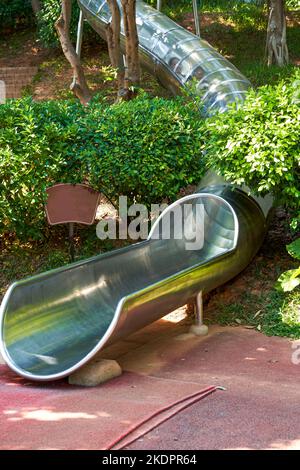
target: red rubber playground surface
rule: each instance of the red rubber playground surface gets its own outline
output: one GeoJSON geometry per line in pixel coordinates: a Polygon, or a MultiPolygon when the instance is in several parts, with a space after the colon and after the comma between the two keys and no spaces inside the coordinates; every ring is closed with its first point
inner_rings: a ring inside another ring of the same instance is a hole
{"type": "Polygon", "coordinates": [[[159,409],[178,399],[213,385],[222,385],[227,391],[217,391],[189,407],[131,444],[130,449],[180,450],[191,449],[300,449],[300,365],[294,365],[291,360],[293,351],[291,342],[281,338],[269,338],[257,332],[240,327],[232,328],[211,327],[207,338],[197,338],[188,334],[188,325],[184,322],[176,324],[161,320],[101,353],[103,357],[117,359],[125,371],[122,376],[104,385],[93,388],[83,388],[68,385],[66,381],[43,384],[31,383],[17,376],[4,365],[0,365],[0,449],[103,449],[134,425],[159,409]]]}

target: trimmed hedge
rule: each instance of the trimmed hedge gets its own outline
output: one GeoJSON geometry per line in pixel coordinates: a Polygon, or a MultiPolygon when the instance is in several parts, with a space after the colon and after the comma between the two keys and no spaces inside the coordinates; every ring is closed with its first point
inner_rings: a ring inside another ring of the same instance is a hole
{"type": "Polygon", "coordinates": [[[278,204],[283,204],[295,212],[295,226],[300,207],[300,102],[299,92],[300,70],[290,82],[282,82],[275,86],[266,86],[254,91],[250,91],[242,108],[231,107],[226,114],[216,115],[206,121],[202,120],[192,103],[184,103],[182,99],[168,100],[159,98],[151,99],[141,94],[136,100],[112,105],[94,100],[87,109],[74,100],[66,101],[34,102],[30,98],[9,101],[0,107],[0,234],[11,232],[24,239],[42,237],[45,228],[44,205],[46,188],[56,182],[68,182],[73,183],[87,181],[96,189],[104,193],[116,204],[120,195],[128,196],[129,203],[136,201],[148,205],[160,202],[164,199],[175,200],[180,190],[190,184],[197,184],[207,168],[212,167],[228,179],[240,185],[245,184],[258,194],[263,195],[272,192],[278,204]]]}
{"type": "Polygon", "coordinates": [[[201,158],[202,136],[201,128],[202,124],[198,114],[191,105],[183,106],[180,100],[148,99],[144,95],[133,101],[109,106],[104,103],[92,103],[88,109],[84,108],[76,101],[34,102],[27,98],[16,101],[9,101],[0,107],[0,234],[14,233],[21,239],[42,238],[45,227],[44,205],[46,188],[56,182],[68,182],[73,183],[87,181],[96,189],[103,192],[116,203],[120,195],[128,196],[129,202],[138,201],[145,204],[158,203],[165,197],[173,201],[181,188],[199,181],[204,171],[204,165],[201,158]]]}
{"type": "Polygon", "coordinates": [[[214,167],[228,179],[238,184],[247,184],[256,194],[264,195],[270,192],[274,195],[277,204],[281,204],[294,211],[299,218],[300,204],[300,103],[299,94],[300,72],[298,69],[289,81],[282,81],[274,86],[264,86],[255,91],[250,91],[242,108],[237,109],[233,107],[224,115],[216,115],[207,122],[208,133],[207,137],[206,158],[209,165],[214,167]]]}
{"type": "Polygon", "coordinates": [[[203,135],[202,129],[203,123],[197,111],[192,104],[183,104],[182,100],[166,100],[161,98],[147,99],[142,97],[126,103],[122,103],[103,108],[97,105],[91,109],[84,121],[83,131],[86,139],[85,148],[80,150],[82,164],[89,168],[90,180],[94,187],[99,186],[99,182],[105,193],[113,200],[120,195],[126,195],[131,202],[136,201],[148,205],[159,202],[164,198],[171,200],[175,199],[180,189],[190,184],[198,183],[204,171],[204,166],[202,157],[203,135]]]}
{"type": "Polygon", "coordinates": [[[62,102],[34,103],[27,99],[16,101],[9,101],[5,104],[0,106],[0,172],[1,176],[0,187],[0,233],[13,232],[21,238],[39,238],[42,234],[45,220],[43,204],[45,200],[45,189],[55,181],[66,180],[66,173],[70,172],[72,181],[76,180],[72,166],[72,162],[68,162],[68,158],[72,152],[73,141],[77,134],[77,126],[73,124],[73,116],[81,112],[81,105],[62,102]]]}

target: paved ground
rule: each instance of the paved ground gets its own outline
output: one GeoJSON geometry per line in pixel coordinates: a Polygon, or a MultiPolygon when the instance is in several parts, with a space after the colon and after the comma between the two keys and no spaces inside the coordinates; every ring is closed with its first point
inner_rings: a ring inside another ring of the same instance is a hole
{"type": "Polygon", "coordinates": [[[5,366],[0,366],[0,405],[2,409],[0,431],[0,448],[63,449],[99,449],[104,447],[139,420],[171,401],[210,385],[223,385],[227,390],[223,392],[219,391],[192,406],[131,445],[130,449],[300,449],[300,394],[299,379],[300,367],[291,363],[292,345],[288,340],[277,338],[268,338],[257,332],[240,327],[232,328],[212,327],[207,338],[196,338],[188,334],[188,326],[184,321],[178,324],[162,320],[104,351],[102,357],[117,359],[126,372],[120,377],[103,386],[90,389],[70,386],[63,381],[45,385],[31,384],[9,372],[5,366]]]}

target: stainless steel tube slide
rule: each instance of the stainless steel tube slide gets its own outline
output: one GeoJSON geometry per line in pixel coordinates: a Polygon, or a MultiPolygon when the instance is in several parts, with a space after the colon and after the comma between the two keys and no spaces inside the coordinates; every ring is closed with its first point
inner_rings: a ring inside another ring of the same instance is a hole
{"type": "MultiPolygon", "coordinates": [[[[64,377],[80,367],[107,345],[147,325],[194,298],[200,290],[208,292],[235,276],[247,266],[259,248],[265,235],[269,203],[249,196],[247,192],[224,183],[212,174],[206,177],[195,194],[181,199],[164,211],[153,227],[148,239],[128,247],[16,282],[8,290],[1,305],[0,316],[1,333],[0,350],[7,364],[20,375],[33,380],[47,381],[64,377]],[[177,237],[172,217],[178,210],[185,214],[184,223],[188,230],[182,230],[182,237],[177,237]],[[190,249],[192,237],[201,234],[201,244],[194,249],[190,249]],[[164,236],[164,222],[170,220],[171,231],[168,238],[164,236]],[[200,219],[197,215],[199,206],[202,211],[200,219]]],[[[163,15],[138,0],[137,15],[142,63],[171,89],[175,91],[194,82],[194,92],[202,94],[205,111],[225,110],[229,102],[243,99],[249,85],[247,80],[226,60],[221,57],[210,45],[185,30],[163,15]]],[[[91,25],[105,38],[105,26],[110,18],[108,6],[101,0],[80,0],[79,4],[91,25]]]]}

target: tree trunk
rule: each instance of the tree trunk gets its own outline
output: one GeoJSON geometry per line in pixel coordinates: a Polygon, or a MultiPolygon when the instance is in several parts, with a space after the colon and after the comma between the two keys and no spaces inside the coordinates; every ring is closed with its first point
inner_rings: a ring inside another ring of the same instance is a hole
{"type": "Polygon", "coordinates": [[[118,88],[118,92],[119,96],[122,96],[124,92],[124,88],[125,70],[123,61],[123,57],[121,51],[120,42],[121,20],[121,15],[118,4],[117,0],[107,0],[112,16],[111,24],[110,22],[106,28],[106,32],[109,54],[112,66],[117,69],[118,88]]]}
{"type": "Polygon", "coordinates": [[[138,43],[138,36],[136,24],[136,0],[121,0],[122,7],[123,11],[124,29],[126,39],[126,43],[127,81],[127,88],[129,89],[135,86],[139,86],[140,82],[140,72],[138,43]]]}
{"type": "Polygon", "coordinates": [[[37,14],[41,9],[41,4],[40,0],[31,0],[32,9],[33,9],[35,15],[37,15],[37,14]]]}
{"type": "Polygon", "coordinates": [[[268,66],[276,64],[282,67],[283,66],[289,63],[289,57],[287,44],[286,37],[286,24],[285,9],[284,0],[269,0],[270,7],[269,20],[268,24],[266,49],[267,55],[267,60],[268,66]]]}
{"type": "Polygon", "coordinates": [[[66,58],[72,67],[74,74],[74,80],[70,87],[73,93],[78,97],[82,104],[87,105],[91,98],[91,93],[88,87],[80,60],[71,42],[69,33],[70,27],[70,22],[72,10],[72,0],[62,0],[62,10],[60,16],[55,24],[56,29],[58,33],[63,52],[66,58]]]}

